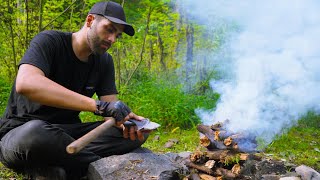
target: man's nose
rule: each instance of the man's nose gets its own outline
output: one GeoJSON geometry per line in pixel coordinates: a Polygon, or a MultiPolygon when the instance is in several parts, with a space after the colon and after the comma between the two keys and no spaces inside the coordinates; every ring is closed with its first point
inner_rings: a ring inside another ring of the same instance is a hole
{"type": "Polygon", "coordinates": [[[115,34],[111,34],[108,38],[108,39],[112,44],[116,42],[116,38],[117,39],[115,34]]]}

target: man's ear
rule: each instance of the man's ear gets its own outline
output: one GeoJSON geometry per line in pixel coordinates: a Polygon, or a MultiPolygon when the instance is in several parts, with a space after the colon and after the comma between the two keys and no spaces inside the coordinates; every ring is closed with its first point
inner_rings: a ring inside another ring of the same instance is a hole
{"type": "Polygon", "coordinates": [[[94,15],[90,14],[89,14],[86,19],[86,27],[91,27],[92,24],[94,19],[95,19],[94,15]]]}

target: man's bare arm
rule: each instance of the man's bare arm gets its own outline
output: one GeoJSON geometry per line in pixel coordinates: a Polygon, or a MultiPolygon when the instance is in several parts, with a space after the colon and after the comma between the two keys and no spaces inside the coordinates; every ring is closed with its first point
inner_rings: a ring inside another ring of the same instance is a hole
{"type": "Polygon", "coordinates": [[[117,101],[118,99],[116,94],[111,94],[113,95],[109,95],[101,96],[99,99],[103,101],[108,102],[117,101]]]}
{"type": "Polygon", "coordinates": [[[49,79],[44,75],[43,71],[36,67],[32,65],[26,64],[22,64],[19,68],[16,80],[16,92],[25,96],[33,101],[40,103],[44,105],[73,110],[95,112],[96,108],[95,100],[70,90],[60,85],[49,79]]]}

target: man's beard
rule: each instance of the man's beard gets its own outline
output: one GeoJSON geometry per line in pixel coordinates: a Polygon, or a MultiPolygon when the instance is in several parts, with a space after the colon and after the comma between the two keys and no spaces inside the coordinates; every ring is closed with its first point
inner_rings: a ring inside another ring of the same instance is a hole
{"type": "Polygon", "coordinates": [[[89,46],[92,52],[92,54],[97,55],[101,55],[105,53],[109,48],[104,49],[102,48],[101,47],[102,42],[97,34],[95,30],[96,30],[95,27],[94,27],[90,28],[90,29],[87,34],[87,38],[88,40],[89,46]],[[90,34],[89,32],[90,30],[90,34]]]}

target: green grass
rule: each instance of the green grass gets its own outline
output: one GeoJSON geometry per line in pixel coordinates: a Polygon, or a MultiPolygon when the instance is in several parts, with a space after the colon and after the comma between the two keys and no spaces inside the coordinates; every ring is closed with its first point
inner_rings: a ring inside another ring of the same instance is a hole
{"type": "Polygon", "coordinates": [[[212,109],[215,105],[219,97],[219,95],[215,93],[208,93],[200,95],[198,94],[190,94],[184,93],[182,89],[183,87],[177,83],[171,81],[165,78],[159,78],[151,75],[146,77],[140,78],[143,80],[132,80],[133,82],[127,87],[122,87],[119,97],[122,100],[137,114],[146,117],[155,122],[159,123],[163,126],[172,128],[179,127],[185,129],[194,128],[200,121],[199,117],[195,114],[194,110],[199,107],[208,109],[212,109]]]}
{"type": "Polygon", "coordinates": [[[320,116],[313,113],[309,113],[299,121],[297,126],[293,127],[284,134],[278,137],[270,144],[266,150],[266,152],[274,155],[275,157],[287,160],[289,162],[296,164],[304,164],[313,167],[315,170],[320,171],[320,116]]]}
{"type": "Polygon", "coordinates": [[[189,130],[177,128],[172,129],[160,128],[160,129],[155,131],[151,133],[148,139],[143,145],[143,147],[145,147],[157,153],[176,152],[176,153],[186,151],[194,151],[199,145],[199,135],[198,131],[194,128],[188,129],[189,130]],[[165,146],[165,144],[171,139],[175,139],[179,141],[172,146],[173,147],[167,148],[165,146]],[[154,140],[155,136],[159,136],[159,140],[154,140]]]}

